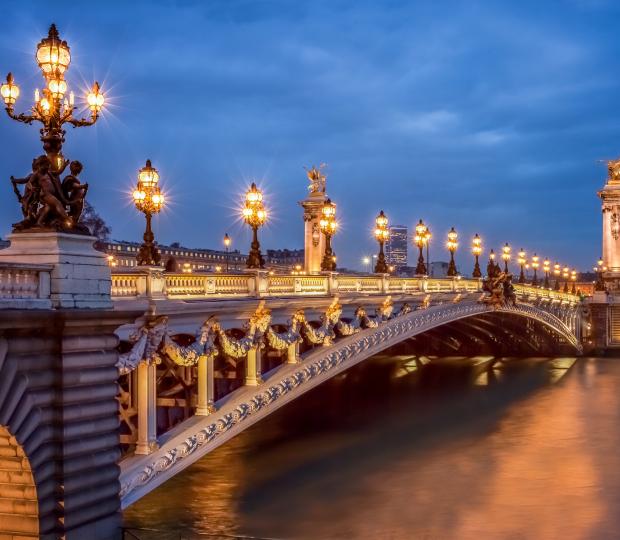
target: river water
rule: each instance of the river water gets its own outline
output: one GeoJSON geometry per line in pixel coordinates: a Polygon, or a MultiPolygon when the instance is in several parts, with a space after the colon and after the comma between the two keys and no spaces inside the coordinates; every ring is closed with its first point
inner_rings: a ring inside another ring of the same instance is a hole
{"type": "Polygon", "coordinates": [[[488,357],[430,359],[403,357],[377,357],[320,386],[233,439],[130,507],[124,514],[125,526],[162,531],[135,530],[138,538],[225,538],[230,535],[280,539],[620,539],[620,359],[505,359],[492,363],[488,357]]]}

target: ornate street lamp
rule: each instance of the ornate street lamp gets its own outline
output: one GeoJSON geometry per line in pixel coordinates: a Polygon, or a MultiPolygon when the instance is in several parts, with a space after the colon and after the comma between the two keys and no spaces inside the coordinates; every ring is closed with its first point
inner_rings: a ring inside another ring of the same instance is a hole
{"type": "Polygon", "coordinates": [[[576,293],[576,287],[577,273],[575,269],[574,268],[571,272],[571,279],[572,283],[571,292],[574,296],[576,293]]]}
{"type": "Polygon", "coordinates": [[[502,258],[504,262],[504,272],[508,274],[508,264],[511,258],[511,248],[508,243],[505,243],[505,244],[502,249],[502,258]]]}
{"type": "Polygon", "coordinates": [[[473,272],[471,277],[478,278],[482,277],[482,275],[479,263],[479,257],[482,253],[483,249],[482,245],[482,241],[478,234],[476,233],[472,240],[472,253],[475,258],[475,263],[473,272]]]}
{"type": "Polygon", "coordinates": [[[426,226],[426,231],[424,235],[424,241],[426,248],[426,260],[430,271],[430,262],[431,264],[429,250],[430,252],[430,243],[432,236],[432,234],[428,226],[426,226]]]}
{"type": "Polygon", "coordinates": [[[36,59],[45,80],[46,85],[41,94],[37,88],[35,92],[35,103],[31,109],[31,114],[15,114],[14,105],[21,92],[10,72],[7,76],[7,80],[0,88],[0,92],[5,102],[5,110],[10,117],[19,122],[30,124],[35,120],[43,125],[40,131],[43,147],[51,164],[51,173],[60,173],[64,169],[65,161],[61,151],[65,132],[62,126],[67,123],[75,127],[92,126],[97,120],[104,103],[104,97],[100,90],[99,85],[96,81],[86,97],[86,101],[90,110],[90,118],[74,118],[73,114],[77,109],[73,92],[69,92],[69,99],[64,98],[67,92],[67,84],[64,77],[71,60],[70,49],[66,41],[60,39],[56,26],[52,23],[47,37],[43,38],[37,46],[36,59]]]}
{"type": "Polygon", "coordinates": [[[374,235],[379,244],[379,251],[375,268],[375,273],[388,273],[388,266],[385,259],[384,250],[384,244],[389,238],[388,218],[384,214],[383,210],[381,210],[375,221],[376,226],[374,235]]]}
{"type": "Polygon", "coordinates": [[[454,253],[458,247],[458,234],[453,226],[448,233],[447,248],[450,253],[450,262],[448,267],[447,276],[451,277],[455,277],[457,275],[457,271],[454,259],[454,253]]]}
{"type": "Polygon", "coordinates": [[[559,292],[560,288],[560,284],[559,279],[560,281],[561,267],[561,266],[557,261],[554,265],[553,273],[555,278],[554,290],[559,292]]]}
{"type": "Polygon", "coordinates": [[[537,271],[539,267],[539,258],[535,253],[532,259],[531,265],[534,271],[534,277],[533,275],[532,285],[537,287],[538,283],[537,271]]]}
{"type": "Polygon", "coordinates": [[[543,268],[545,276],[543,287],[546,289],[550,289],[549,277],[550,267],[550,262],[547,257],[543,262],[543,268]]]}
{"type": "Polygon", "coordinates": [[[563,292],[568,294],[569,290],[568,284],[569,276],[569,271],[570,271],[569,267],[564,267],[563,270],[563,277],[565,281],[564,287],[563,288],[563,292]]]}
{"type": "Polygon", "coordinates": [[[225,247],[226,257],[226,271],[228,274],[229,270],[229,250],[231,243],[231,239],[227,232],[225,234],[223,239],[223,243],[225,247]]]}
{"type": "Polygon", "coordinates": [[[598,258],[597,265],[594,269],[597,275],[595,287],[595,291],[605,291],[605,285],[603,277],[603,266],[604,262],[602,258],[598,258]]]}
{"type": "Polygon", "coordinates": [[[326,271],[335,271],[336,268],[335,255],[332,249],[331,242],[331,237],[335,234],[337,229],[336,212],[336,205],[328,198],[324,203],[321,210],[322,216],[319,223],[321,230],[325,236],[326,241],[324,255],[321,264],[321,270],[326,271]]]}
{"type": "Polygon", "coordinates": [[[36,88],[34,103],[29,113],[15,114],[14,107],[21,92],[12,74],[8,74],[6,80],[0,87],[0,94],[4,100],[6,112],[10,118],[22,123],[31,124],[35,121],[41,123],[40,136],[46,156],[33,161],[33,170],[28,180],[12,179],[25,219],[20,223],[15,225],[15,229],[22,230],[34,226],[59,228],[63,230],[76,229],[84,204],[87,186],[81,185],[76,177],[83,168],[78,161],[72,172],[73,187],[69,195],[59,176],[69,163],[62,154],[65,132],[63,125],[69,124],[75,127],[94,125],[104,104],[104,98],[97,81],[85,98],[90,112],[90,118],[75,118],[76,109],[73,91],[65,98],[68,89],[65,74],[71,62],[70,49],[66,41],[60,39],[56,26],[52,24],[47,37],[43,38],[37,46],[36,59],[45,81],[45,86],[41,92],[36,88]],[[24,195],[19,194],[17,184],[26,184],[24,195]],[[52,183],[43,181],[47,175],[51,176],[52,183]],[[68,205],[72,210],[66,211],[68,205]]]}
{"type": "Polygon", "coordinates": [[[520,266],[520,273],[518,283],[523,284],[525,283],[525,273],[524,269],[527,262],[526,256],[526,252],[521,248],[519,252],[518,253],[518,262],[520,266]]]}
{"type": "Polygon", "coordinates": [[[151,160],[147,160],[145,167],[139,170],[137,186],[133,193],[134,204],[138,210],[144,213],[146,220],[146,228],[143,238],[143,242],[137,255],[137,262],[139,266],[156,266],[160,264],[161,258],[160,254],[154,243],[154,235],[152,231],[151,224],[153,214],[159,213],[164,205],[164,196],[159,186],[159,175],[157,170],[151,166],[151,160]]]}
{"type": "Polygon", "coordinates": [[[419,255],[416,268],[416,275],[422,276],[427,274],[427,270],[424,259],[423,253],[423,249],[425,245],[427,245],[430,238],[430,233],[427,227],[421,218],[415,228],[416,233],[414,237],[414,242],[419,250],[419,255]]]}
{"type": "Polygon", "coordinates": [[[491,249],[489,253],[489,260],[487,266],[487,277],[493,277],[495,274],[496,269],[496,265],[495,261],[496,255],[493,249],[491,249]]]}
{"type": "Polygon", "coordinates": [[[252,238],[251,247],[246,264],[248,269],[260,269],[264,268],[264,259],[260,250],[260,244],[258,238],[258,228],[266,222],[267,214],[263,204],[263,195],[254,182],[246,193],[245,202],[242,212],[243,220],[252,228],[252,238]]]}

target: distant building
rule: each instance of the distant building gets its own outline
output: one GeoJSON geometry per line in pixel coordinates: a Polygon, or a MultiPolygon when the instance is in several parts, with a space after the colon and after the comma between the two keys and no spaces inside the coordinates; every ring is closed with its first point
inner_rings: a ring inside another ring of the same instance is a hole
{"type": "MultiPolygon", "coordinates": [[[[177,242],[170,245],[157,245],[164,267],[168,265],[170,258],[174,260],[179,271],[185,268],[194,271],[226,271],[227,259],[229,271],[240,271],[246,267],[246,255],[242,254],[237,250],[231,251],[227,255],[225,251],[217,250],[189,248],[182,246],[177,242]]],[[[105,251],[108,256],[113,258],[113,266],[124,268],[137,266],[137,255],[141,244],[136,242],[119,241],[105,242],[105,251]]]]}
{"type": "Polygon", "coordinates": [[[297,265],[304,266],[304,262],[305,253],[303,249],[290,250],[288,249],[280,249],[276,250],[266,249],[265,265],[268,269],[287,272],[293,270],[297,265]]]}
{"type": "MultiPolygon", "coordinates": [[[[228,254],[223,250],[216,250],[200,248],[189,248],[176,243],[169,245],[158,244],[157,248],[161,255],[161,263],[163,267],[170,269],[174,267],[178,271],[200,271],[225,272],[228,264],[228,271],[237,272],[246,269],[247,255],[241,253],[237,250],[231,250],[228,254]]],[[[120,268],[129,268],[137,266],[137,256],[141,243],[124,241],[105,242],[105,252],[111,258],[113,266],[120,268]]],[[[288,272],[299,264],[304,265],[304,250],[277,249],[264,251],[265,269],[288,272]]]]}
{"type": "Polygon", "coordinates": [[[388,265],[391,265],[397,268],[407,266],[408,260],[407,252],[408,248],[408,229],[406,226],[398,225],[389,226],[390,236],[386,248],[386,261],[388,265]]]}

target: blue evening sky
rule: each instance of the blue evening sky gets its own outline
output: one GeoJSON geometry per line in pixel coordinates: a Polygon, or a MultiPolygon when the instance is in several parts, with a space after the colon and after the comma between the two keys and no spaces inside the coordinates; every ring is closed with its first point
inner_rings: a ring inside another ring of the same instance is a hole
{"type": "MultiPolygon", "coordinates": [[[[91,185],[90,200],[112,227],[114,239],[140,240],[144,222],[128,199],[138,170],[148,157],[159,170],[171,204],[155,223],[157,239],[197,247],[220,247],[224,232],[229,232],[236,247],[246,252],[250,237],[237,218],[238,200],[254,178],[263,188],[272,219],[261,235],[263,247],[303,247],[303,224],[298,203],[306,194],[305,166],[327,162],[328,193],[337,204],[342,227],[334,242],[341,263],[353,267],[376,248],[371,236],[373,218],[382,208],[392,222],[412,226],[421,216],[435,233],[431,259],[444,259],[444,236],[452,225],[460,232],[462,270],[470,272],[469,239],[477,231],[496,252],[504,242],[588,270],[600,252],[600,206],[595,192],[604,182],[607,167],[598,161],[620,155],[620,3],[612,0],[484,1],[183,1],[171,2],[13,2],[0,20],[0,73],[13,72],[23,91],[16,110],[30,106],[34,89],[42,80],[34,62],[34,49],[53,21],[72,48],[73,60],[67,79],[78,95],[94,78],[102,82],[108,105],[98,126],[67,131],[66,156],[84,162],[83,179],[91,185]]],[[[5,236],[20,215],[8,178],[28,172],[32,157],[40,152],[38,129],[0,118],[0,235],[5,236]]]]}

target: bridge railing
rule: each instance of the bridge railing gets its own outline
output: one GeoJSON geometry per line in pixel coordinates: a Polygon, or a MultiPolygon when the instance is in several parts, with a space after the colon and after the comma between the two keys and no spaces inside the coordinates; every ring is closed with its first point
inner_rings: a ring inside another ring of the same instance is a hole
{"type": "Polygon", "coordinates": [[[47,265],[16,264],[10,263],[3,263],[0,267],[0,308],[51,308],[50,288],[52,267],[47,265]]]}
{"type": "MultiPolygon", "coordinates": [[[[330,273],[310,275],[273,274],[266,271],[249,272],[244,274],[197,273],[173,273],[150,269],[132,271],[112,272],[112,297],[118,300],[154,296],[172,299],[200,299],[238,297],[268,297],[322,295],[373,294],[404,294],[446,292],[482,292],[482,280],[463,278],[394,277],[387,275],[361,275],[330,273]]],[[[518,295],[532,299],[575,302],[580,299],[577,295],[526,285],[514,284],[518,295]]]]}

